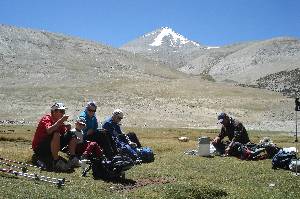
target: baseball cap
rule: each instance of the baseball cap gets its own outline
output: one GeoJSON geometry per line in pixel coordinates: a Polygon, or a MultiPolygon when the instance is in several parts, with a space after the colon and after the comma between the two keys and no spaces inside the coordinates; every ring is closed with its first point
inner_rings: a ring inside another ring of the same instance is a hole
{"type": "Polygon", "coordinates": [[[113,116],[119,116],[121,118],[125,117],[124,116],[123,111],[121,109],[117,109],[113,111],[113,116]]]}
{"type": "Polygon", "coordinates": [[[225,117],[227,117],[227,114],[223,112],[222,112],[218,115],[217,120],[218,118],[218,123],[222,123],[225,117]]]}
{"type": "Polygon", "coordinates": [[[58,110],[65,110],[66,108],[63,103],[57,102],[55,103],[51,106],[51,111],[58,110]]]}

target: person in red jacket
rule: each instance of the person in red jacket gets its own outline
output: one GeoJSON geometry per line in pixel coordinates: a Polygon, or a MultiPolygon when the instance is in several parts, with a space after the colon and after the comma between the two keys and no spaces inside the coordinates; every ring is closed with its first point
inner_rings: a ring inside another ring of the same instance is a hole
{"type": "Polygon", "coordinates": [[[63,103],[54,103],[51,107],[51,113],[46,115],[42,117],[39,123],[33,138],[32,143],[32,148],[37,157],[41,158],[45,158],[49,157],[53,159],[53,169],[60,171],[67,171],[72,167],[79,166],[79,160],[75,155],[75,151],[77,142],[76,135],[66,131],[67,129],[64,123],[70,117],[64,113],[66,108],[63,103]],[[70,157],[69,162],[65,162],[59,158],[58,152],[66,146],[68,146],[70,157]]]}

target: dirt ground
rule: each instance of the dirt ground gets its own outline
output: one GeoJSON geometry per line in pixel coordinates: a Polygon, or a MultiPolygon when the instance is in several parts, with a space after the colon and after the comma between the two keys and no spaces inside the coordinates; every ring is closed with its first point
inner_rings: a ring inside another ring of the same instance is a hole
{"type": "Polygon", "coordinates": [[[1,103],[0,121],[2,124],[9,123],[25,123],[36,124],[42,115],[49,112],[50,106],[56,101],[64,102],[68,108],[67,113],[71,122],[75,119],[84,108],[87,101],[92,99],[98,103],[97,117],[100,122],[110,115],[114,109],[121,108],[125,113],[125,117],[122,122],[124,126],[131,127],[139,127],[143,128],[154,127],[189,128],[219,128],[216,118],[218,113],[222,112],[226,112],[233,117],[243,122],[247,129],[251,129],[294,132],[295,121],[294,100],[278,93],[260,89],[252,88],[237,87],[229,84],[217,83],[205,81],[195,77],[170,79],[162,77],[154,76],[145,80],[145,77],[124,77],[120,78],[110,78],[101,80],[92,86],[65,85],[15,86],[9,86],[1,87],[0,92],[1,103]]]}

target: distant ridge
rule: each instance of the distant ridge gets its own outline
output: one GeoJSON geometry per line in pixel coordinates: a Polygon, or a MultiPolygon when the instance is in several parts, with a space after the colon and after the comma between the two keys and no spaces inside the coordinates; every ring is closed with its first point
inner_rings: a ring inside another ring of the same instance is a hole
{"type": "MultiPolygon", "coordinates": [[[[241,84],[264,88],[275,91],[282,92],[282,84],[277,81],[269,81],[273,74],[279,73],[283,76],[293,70],[300,69],[300,42],[298,38],[284,37],[273,38],[262,41],[253,41],[219,47],[205,46],[197,42],[190,40],[168,27],[163,27],[142,36],[122,46],[121,49],[140,54],[151,59],[169,64],[173,68],[184,73],[192,75],[196,75],[206,79],[222,82],[228,82],[241,85],[241,84]],[[259,82],[264,82],[263,87],[259,82]],[[264,77],[268,80],[263,81],[264,77]]],[[[287,85],[290,89],[284,91],[284,94],[292,96],[300,95],[297,92],[300,83],[294,76],[283,77],[285,79],[292,78],[290,81],[295,83],[287,85]]]]}

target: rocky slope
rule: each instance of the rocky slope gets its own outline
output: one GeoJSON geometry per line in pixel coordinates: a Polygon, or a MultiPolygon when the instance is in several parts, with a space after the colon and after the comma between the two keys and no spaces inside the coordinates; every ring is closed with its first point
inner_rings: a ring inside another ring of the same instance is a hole
{"type": "MultiPolygon", "coordinates": [[[[294,121],[293,100],[272,92],[268,92],[252,88],[237,87],[230,84],[205,81],[197,77],[189,76],[173,69],[159,61],[154,61],[142,55],[114,48],[97,43],[59,34],[42,31],[18,28],[1,24],[0,29],[0,123],[13,123],[17,121],[29,122],[35,124],[41,115],[49,112],[49,108],[55,100],[64,102],[68,108],[67,112],[70,116],[70,120],[75,119],[83,109],[87,101],[91,99],[95,100],[98,104],[97,114],[100,122],[116,108],[124,109],[126,118],[123,122],[125,126],[148,127],[164,127],[217,128],[216,121],[217,113],[224,111],[241,120],[248,128],[289,131],[293,129],[294,121]]],[[[193,51],[194,55],[198,56],[197,51],[193,51]]],[[[236,50],[243,46],[235,46],[236,50]]]]}
{"type": "MultiPolygon", "coordinates": [[[[169,28],[161,28],[126,44],[120,48],[143,55],[152,59],[164,61],[176,69],[187,74],[198,75],[214,81],[227,82],[246,85],[253,85],[259,87],[258,82],[265,77],[270,79],[270,75],[285,71],[295,70],[300,68],[300,43],[299,39],[287,37],[274,38],[263,41],[256,41],[219,47],[210,47],[198,44],[197,42],[191,41],[169,28]]],[[[273,90],[280,91],[277,87],[282,87],[274,81],[268,85],[260,87],[273,90]]],[[[284,93],[294,97],[295,94],[286,92],[284,93]]],[[[294,84],[291,84],[291,90],[295,90],[294,84]]],[[[297,78],[290,81],[296,82],[297,78]]],[[[266,81],[266,83],[271,81],[266,81]]]]}

